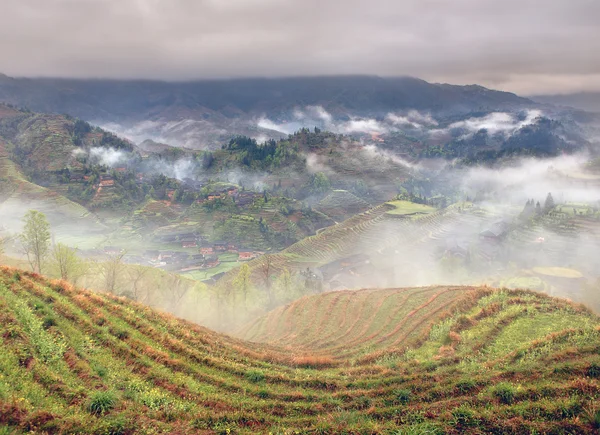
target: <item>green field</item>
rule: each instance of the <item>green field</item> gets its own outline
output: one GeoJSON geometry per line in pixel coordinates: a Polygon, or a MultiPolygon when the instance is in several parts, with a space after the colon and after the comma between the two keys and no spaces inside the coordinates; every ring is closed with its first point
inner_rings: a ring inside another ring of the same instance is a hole
{"type": "Polygon", "coordinates": [[[398,200],[386,203],[393,206],[395,208],[386,213],[393,215],[400,215],[427,214],[435,212],[437,209],[433,207],[427,205],[415,203],[409,201],[398,200]]]}
{"type": "Polygon", "coordinates": [[[63,282],[47,280],[15,269],[0,268],[0,337],[3,351],[0,355],[0,429],[2,433],[181,434],[297,434],[366,434],[597,433],[600,417],[597,399],[600,394],[600,320],[581,307],[530,292],[451,287],[357,292],[337,292],[304,298],[246,328],[254,343],[237,339],[174,318],[122,298],[75,289],[63,282]]]}

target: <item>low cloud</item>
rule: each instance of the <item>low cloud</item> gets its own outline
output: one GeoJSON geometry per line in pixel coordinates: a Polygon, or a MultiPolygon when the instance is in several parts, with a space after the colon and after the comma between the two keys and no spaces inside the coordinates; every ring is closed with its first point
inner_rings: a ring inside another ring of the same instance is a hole
{"type": "Polygon", "coordinates": [[[543,115],[541,111],[537,110],[529,110],[525,112],[523,120],[513,114],[504,112],[494,112],[482,117],[475,117],[453,123],[449,125],[448,129],[465,129],[470,135],[481,130],[487,130],[489,135],[501,134],[505,136],[509,136],[513,134],[518,130],[524,127],[535,123],[536,120],[543,115]]]}
{"type": "Polygon", "coordinates": [[[369,118],[352,116],[349,120],[336,120],[333,115],[321,106],[307,106],[301,109],[296,107],[293,112],[293,119],[278,122],[263,116],[255,123],[258,127],[287,134],[291,134],[300,129],[318,127],[338,134],[387,134],[405,129],[423,129],[438,125],[437,121],[428,113],[421,113],[415,110],[411,110],[405,113],[389,113],[382,119],[369,118]]]}
{"type": "Polygon", "coordinates": [[[108,147],[94,147],[89,150],[89,154],[90,158],[93,162],[98,163],[105,166],[114,167],[127,162],[131,156],[130,154],[123,151],[108,147]]]}

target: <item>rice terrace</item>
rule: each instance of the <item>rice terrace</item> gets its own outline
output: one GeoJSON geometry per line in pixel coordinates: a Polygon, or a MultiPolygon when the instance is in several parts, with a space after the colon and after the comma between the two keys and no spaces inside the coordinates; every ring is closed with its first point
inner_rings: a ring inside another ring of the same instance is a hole
{"type": "Polygon", "coordinates": [[[528,291],[493,290],[485,287],[441,287],[413,289],[346,291],[306,297],[243,328],[239,335],[252,341],[232,338],[155,311],[123,298],[76,289],[66,282],[46,280],[34,274],[4,267],[0,272],[3,352],[0,356],[0,420],[6,433],[223,433],[596,433],[598,422],[597,396],[600,390],[600,320],[583,307],[528,291]],[[313,321],[302,316],[308,309],[317,312],[313,321]]]}
{"type": "Polygon", "coordinates": [[[327,0],[0,0],[0,435],[585,435],[600,434],[600,35],[598,0],[457,0],[451,1],[327,0]]]}

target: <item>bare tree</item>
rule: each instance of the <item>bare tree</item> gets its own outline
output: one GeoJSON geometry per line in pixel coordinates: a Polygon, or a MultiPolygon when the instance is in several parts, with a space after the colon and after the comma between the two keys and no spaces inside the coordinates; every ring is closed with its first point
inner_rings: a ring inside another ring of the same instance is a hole
{"type": "Polygon", "coordinates": [[[190,285],[182,276],[175,274],[170,274],[168,282],[167,280],[169,301],[168,302],[170,311],[175,312],[178,308],[183,299],[190,289],[190,285]]]}
{"type": "Polygon", "coordinates": [[[272,259],[271,255],[267,255],[262,258],[263,260],[259,268],[265,291],[267,295],[268,303],[268,308],[273,307],[274,303],[274,299],[272,289],[272,279],[271,275],[273,271],[272,263],[272,259]]]}
{"type": "Polygon", "coordinates": [[[151,269],[147,267],[140,265],[133,265],[127,269],[127,273],[131,281],[132,286],[131,291],[132,299],[139,302],[144,302],[149,299],[150,291],[146,292],[146,294],[142,299],[142,288],[141,284],[143,283],[144,277],[148,274],[151,269]]]}
{"type": "Polygon", "coordinates": [[[34,272],[42,273],[42,264],[50,249],[50,227],[48,222],[44,213],[34,210],[29,210],[24,217],[24,229],[20,237],[21,242],[26,255],[31,267],[34,272]]]}
{"type": "Polygon", "coordinates": [[[252,286],[251,277],[251,273],[249,265],[246,263],[240,267],[239,273],[232,283],[236,291],[241,293],[243,297],[244,308],[247,308],[247,297],[250,290],[252,286]]]}
{"type": "Polygon", "coordinates": [[[61,243],[55,245],[50,253],[50,265],[51,269],[64,280],[70,281],[72,284],[76,285],[78,280],[86,273],[87,265],[77,257],[76,250],[61,243]]]}
{"type": "Polygon", "coordinates": [[[121,253],[114,255],[109,256],[108,260],[100,264],[100,272],[104,279],[104,289],[109,292],[116,293],[118,281],[120,276],[123,269],[123,264],[122,260],[125,252],[121,252],[121,253]]]}

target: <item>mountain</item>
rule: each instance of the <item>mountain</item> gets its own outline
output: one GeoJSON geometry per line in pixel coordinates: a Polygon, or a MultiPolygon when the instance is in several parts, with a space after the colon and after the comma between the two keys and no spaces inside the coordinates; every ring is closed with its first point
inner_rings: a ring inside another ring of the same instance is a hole
{"type": "Polygon", "coordinates": [[[582,110],[592,112],[600,113],[600,92],[581,92],[581,93],[550,95],[544,95],[532,96],[531,99],[544,104],[550,104],[564,106],[568,106],[582,110]]]}
{"type": "Polygon", "coordinates": [[[431,83],[411,77],[386,78],[371,76],[331,76],[264,79],[260,78],[182,82],[53,79],[37,79],[0,77],[0,101],[26,106],[34,111],[66,113],[88,120],[120,121],[123,117],[140,120],[163,118],[173,120],[187,118],[200,120],[215,117],[235,118],[250,114],[276,115],[285,110],[305,106],[322,106],[327,110],[340,113],[348,111],[360,115],[384,114],[390,111],[412,109],[439,112],[468,112],[487,109],[502,110],[535,105],[532,101],[507,92],[496,91],[474,85],[464,86],[431,83]]]}
{"type": "Polygon", "coordinates": [[[600,423],[600,415],[595,400],[600,390],[600,320],[580,306],[531,292],[453,287],[335,292],[303,299],[256,322],[247,332],[254,342],[232,338],[108,294],[96,294],[4,266],[0,270],[0,335],[3,341],[0,384],[0,426],[4,432],[123,434],[146,433],[210,434],[291,433],[349,434],[418,433],[567,433],[595,434],[600,423]],[[341,344],[364,344],[363,350],[353,354],[341,344]],[[316,321],[306,322],[305,308],[316,312],[316,321]],[[369,337],[380,346],[368,347],[369,337]],[[319,348],[330,338],[333,345],[319,348]]]}

